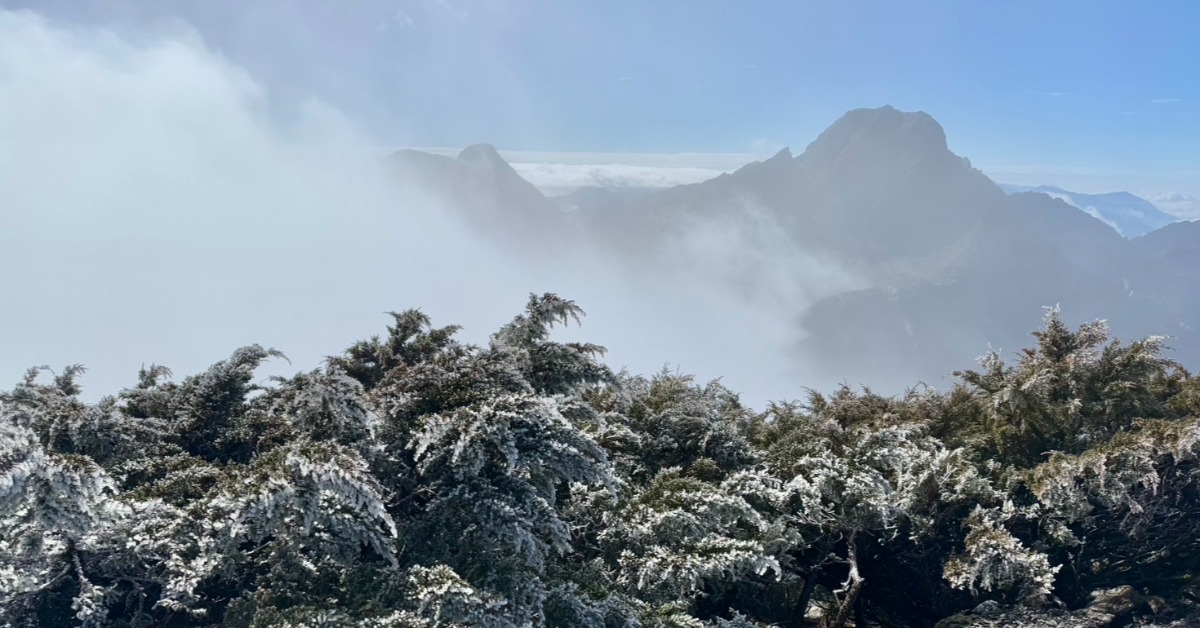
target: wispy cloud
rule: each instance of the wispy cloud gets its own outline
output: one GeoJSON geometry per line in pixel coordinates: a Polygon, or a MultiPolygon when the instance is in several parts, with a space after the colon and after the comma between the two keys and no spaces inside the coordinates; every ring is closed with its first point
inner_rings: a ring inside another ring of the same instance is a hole
{"type": "Polygon", "coordinates": [[[1193,196],[1176,192],[1146,192],[1142,195],[1163,211],[1185,220],[1200,220],[1200,198],[1193,196]]]}
{"type": "Polygon", "coordinates": [[[718,176],[727,170],[688,167],[642,166],[615,163],[607,164],[518,163],[513,163],[513,167],[521,176],[548,194],[559,194],[581,187],[597,186],[602,187],[665,188],[677,185],[696,183],[718,176]]]}
{"type": "Polygon", "coordinates": [[[1046,91],[1026,90],[1026,94],[1043,96],[1050,97],[1062,97],[1068,95],[1068,92],[1060,91],[1046,91]]]}
{"type": "Polygon", "coordinates": [[[436,0],[436,3],[452,16],[453,18],[462,22],[466,22],[469,18],[471,13],[466,9],[461,9],[454,6],[447,0],[436,0]]]}
{"type": "Polygon", "coordinates": [[[1162,98],[1158,99],[1152,99],[1147,102],[1154,104],[1173,104],[1177,103],[1182,102],[1182,98],[1162,98]]]}
{"type": "Polygon", "coordinates": [[[411,29],[416,26],[410,15],[401,9],[398,9],[391,18],[380,22],[378,26],[378,30],[385,31],[394,26],[404,29],[411,29]]]}

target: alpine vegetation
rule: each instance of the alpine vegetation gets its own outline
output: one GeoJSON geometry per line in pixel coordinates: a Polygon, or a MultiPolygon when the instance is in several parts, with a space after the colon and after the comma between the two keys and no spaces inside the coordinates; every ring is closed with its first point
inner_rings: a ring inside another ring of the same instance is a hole
{"type": "Polygon", "coordinates": [[[703,383],[669,369],[646,377],[609,369],[598,345],[555,341],[553,328],[581,320],[582,310],[569,300],[545,293],[480,347],[457,340],[455,326],[438,327],[418,309],[393,314],[385,335],[358,342],[313,371],[286,378],[256,377],[257,367],[284,355],[260,346],[243,347],[202,373],[177,378],[165,366],[144,366],[133,386],[91,404],[80,400],[82,367],[35,368],[0,397],[0,624],[16,626],[527,626],[747,628],[754,626],[1032,626],[1187,625],[1200,619],[1200,382],[1164,355],[1164,340],[1114,341],[1100,321],[1071,330],[1052,309],[1032,345],[1011,361],[991,353],[943,393],[919,386],[893,398],[846,386],[754,411],[718,381],[703,383]]]}

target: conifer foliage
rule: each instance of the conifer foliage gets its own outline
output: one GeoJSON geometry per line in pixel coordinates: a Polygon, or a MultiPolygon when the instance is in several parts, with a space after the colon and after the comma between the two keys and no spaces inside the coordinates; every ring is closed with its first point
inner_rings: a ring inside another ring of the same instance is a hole
{"type": "Polygon", "coordinates": [[[0,624],[16,626],[709,626],[892,626],[1037,624],[1044,625],[1182,624],[1200,617],[1200,383],[1164,356],[1160,337],[1122,344],[1098,321],[1072,330],[1053,309],[1030,347],[1011,365],[992,353],[947,392],[917,389],[893,398],[847,387],[754,411],[723,386],[666,370],[649,377],[612,372],[600,361],[602,346],[555,341],[554,327],[580,321],[583,312],[570,301],[548,294],[531,297],[525,310],[482,346],[467,344],[417,310],[394,313],[386,335],[357,343],[313,371],[276,379],[255,377],[258,366],[283,354],[260,346],[243,347],[202,373],[178,380],[162,365],[143,368],[132,387],[90,404],[80,400],[82,367],[36,368],[0,398],[0,624]]]}

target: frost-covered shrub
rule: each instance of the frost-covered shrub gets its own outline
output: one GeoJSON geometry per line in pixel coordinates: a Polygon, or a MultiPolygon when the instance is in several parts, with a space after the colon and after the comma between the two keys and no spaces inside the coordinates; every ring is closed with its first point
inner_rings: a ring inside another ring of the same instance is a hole
{"type": "Polygon", "coordinates": [[[969,590],[974,593],[997,591],[1014,591],[1018,599],[1025,600],[1048,596],[1053,590],[1054,575],[1061,569],[1061,565],[1051,565],[1045,554],[1029,549],[1003,526],[1005,515],[1003,510],[986,510],[978,507],[967,521],[969,531],[964,542],[964,550],[961,554],[950,557],[945,566],[945,576],[953,586],[969,590]]]}
{"type": "Polygon", "coordinates": [[[579,320],[583,312],[571,301],[543,294],[481,346],[466,344],[415,309],[395,314],[385,336],[355,344],[316,370],[285,378],[256,378],[256,367],[280,353],[252,344],[200,373],[176,381],[162,365],[140,369],[135,386],[91,404],[80,400],[82,367],[35,369],[0,397],[0,622],[6,625],[502,627],[540,626],[742,628],[765,626],[927,625],[975,606],[977,598],[1067,607],[1053,612],[994,608],[994,617],[1100,617],[1093,591],[1138,591],[1123,598],[1122,616],[1194,618],[1200,548],[1200,418],[1196,379],[1161,357],[1162,339],[1112,343],[1100,322],[1068,330],[1054,311],[1013,367],[994,355],[945,394],[922,387],[893,398],[847,388],[753,411],[725,386],[666,371],[648,377],[612,373],[600,360],[601,346],[555,341],[555,326],[579,320]]]}

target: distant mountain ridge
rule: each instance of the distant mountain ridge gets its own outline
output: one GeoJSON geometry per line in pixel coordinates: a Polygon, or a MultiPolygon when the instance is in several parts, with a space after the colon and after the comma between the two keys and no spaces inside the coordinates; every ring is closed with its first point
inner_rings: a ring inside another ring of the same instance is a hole
{"type": "MultiPolygon", "coordinates": [[[[1068,320],[1107,318],[1119,336],[1173,334],[1178,358],[1200,363],[1200,284],[1176,266],[1194,260],[1199,230],[1172,226],[1129,241],[1098,217],[1079,210],[1087,194],[1006,191],[949,149],[944,129],[929,114],[885,107],[849,111],[795,156],[788,150],[703,182],[629,194],[592,194],[568,213],[538,192],[490,150],[435,162],[410,155],[396,160],[407,176],[430,167],[442,173],[431,177],[471,220],[484,220],[495,236],[518,242],[531,236],[586,246],[632,272],[668,267],[691,270],[735,298],[771,306],[807,334],[794,350],[836,380],[911,383],[916,377],[929,381],[968,366],[988,346],[1021,347],[1042,306],[1061,304],[1068,320]],[[1170,239],[1168,250],[1155,242],[1170,239]]],[[[1093,202],[1097,214],[1113,216],[1111,205],[1093,202]]],[[[1163,219],[1137,205],[1144,221],[1163,219]]],[[[1135,215],[1119,214],[1133,233],[1135,215]]]]}
{"type": "Polygon", "coordinates": [[[1106,223],[1124,237],[1130,238],[1142,236],[1181,219],[1163,211],[1150,201],[1128,192],[1114,192],[1098,194],[1088,194],[1070,191],[1059,187],[1046,185],[1038,186],[1024,186],[1008,184],[998,184],[1007,193],[1029,192],[1042,193],[1061,200],[1106,223]]]}

